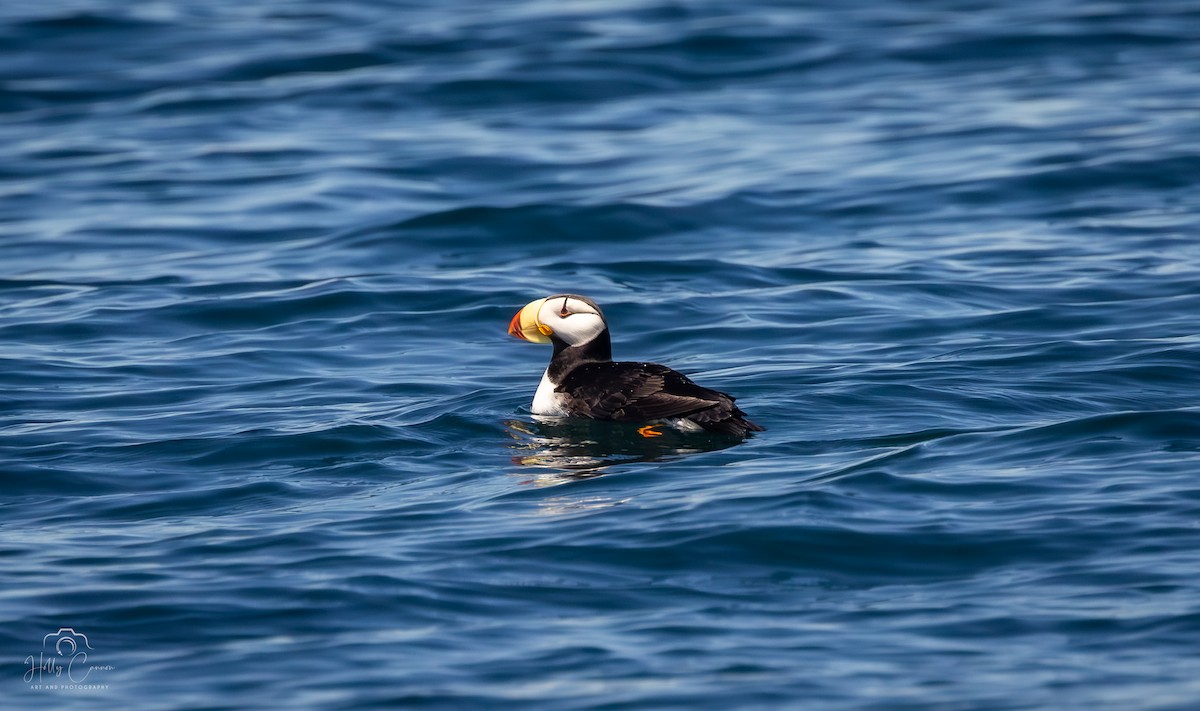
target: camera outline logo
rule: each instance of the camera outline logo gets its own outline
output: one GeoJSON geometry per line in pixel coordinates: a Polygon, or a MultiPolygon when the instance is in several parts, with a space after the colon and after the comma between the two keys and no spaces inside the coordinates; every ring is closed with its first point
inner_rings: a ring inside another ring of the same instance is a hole
{"type": "Polygon", "coordinates": [[[74,656],[77,652],[81,651],[79,642],[82,641],[82,646],[87,650],[93,650],[86,635],[76,632],[74,628],[62,627],[55,633],[45,635],[43,642],[43,650],[46,650],[51,638],[55,638],[54,651],[57,656],[65,658],[74,656]]]}

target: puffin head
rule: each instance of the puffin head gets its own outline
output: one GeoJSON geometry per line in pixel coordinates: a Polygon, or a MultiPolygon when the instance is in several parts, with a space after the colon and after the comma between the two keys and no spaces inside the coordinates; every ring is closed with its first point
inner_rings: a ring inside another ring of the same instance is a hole
{"type": "Polygon", "coordinates": [[[607,324],[599,307],[588,297],[570,294],[559,294],[530,302],[512,318],[508,332],[510,336],[536,343],[560,342],[565,347],[580,346],[588,343],[607,330],[607,324]]]}

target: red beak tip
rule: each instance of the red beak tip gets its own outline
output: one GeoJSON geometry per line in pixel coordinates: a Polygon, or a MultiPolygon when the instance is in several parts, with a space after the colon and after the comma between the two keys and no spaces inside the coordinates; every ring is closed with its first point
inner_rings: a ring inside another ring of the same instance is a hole
{"type": "Polygon", "coordinates": [[[525,340],[525,337],[521,330],[519,321],[520,317],[519,311],[510,322],[508,330],[509,335],[520,339],[525,340]]]}

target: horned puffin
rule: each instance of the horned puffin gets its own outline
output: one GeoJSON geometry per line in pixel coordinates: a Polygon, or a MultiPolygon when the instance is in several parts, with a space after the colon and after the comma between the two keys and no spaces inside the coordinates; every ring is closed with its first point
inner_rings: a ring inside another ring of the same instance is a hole
{"type": "Polygon", "coordinates": [[[536,343],[553,345],[553,354],[534,396],[531,410],[535,415],[567,416],[601,420],[650,423],[638,431],[645,437],[663,434],[654,429],[654,424],[667,424],[683,431],[705,431],[741,437],[764,428],[747,419],[732,396],[698,385],[681,373],[660,364],[640,362],[613,362],[607,323],[598,305],[590,298],[572,294],[557,294],[530,302],[512,318],[508,332],[510,336],[536,343]]]}

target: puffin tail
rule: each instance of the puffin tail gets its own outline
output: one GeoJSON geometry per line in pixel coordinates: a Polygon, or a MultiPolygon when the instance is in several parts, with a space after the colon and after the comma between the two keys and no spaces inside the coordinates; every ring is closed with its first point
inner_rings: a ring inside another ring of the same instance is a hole
{"type": "Polygon", "coordinates": [[[704,429],[710,432],[744,438],[748,436],[750,432],[761,432],[767,429],[747,419],[744,413],[739,409],[729,417],[719,420],[703,422],[698,422],[704,429]]]}

